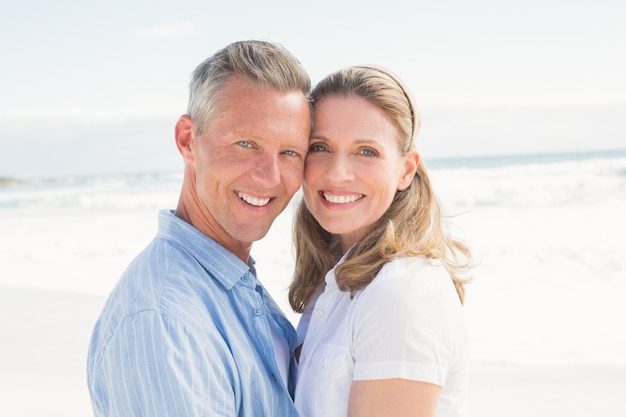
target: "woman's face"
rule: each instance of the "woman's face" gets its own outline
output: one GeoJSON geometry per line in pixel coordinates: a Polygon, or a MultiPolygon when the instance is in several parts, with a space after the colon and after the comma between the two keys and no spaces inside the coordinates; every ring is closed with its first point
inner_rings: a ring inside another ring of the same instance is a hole
{"type": "Polygon", "coordinates": [[[303,188],[306,204],[314,216],[324,229],[331,233],[339,235],[343,252],[366,235],[371,226],[383,215],[390,205],[396,192],[408,187],[415,173],[418,159],[415,151],[405,158],[400,154],[397,129],[377,106],[358,96],[329,96],[323,98],[315,104],[314,124],[310,139],[305,165],[303,188]]]}

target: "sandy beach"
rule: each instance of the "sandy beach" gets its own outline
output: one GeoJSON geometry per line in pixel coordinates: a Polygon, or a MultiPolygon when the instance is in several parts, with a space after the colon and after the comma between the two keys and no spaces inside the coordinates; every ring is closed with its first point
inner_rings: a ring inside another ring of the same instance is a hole
{"type": "MultiPolygon", "coordinates": [[[[622,243],[626,230],[623,214],[626,210],[626,156],[619,158],[591,158],[580,161],[565,160],[542,164],[485,164],[472,168],[441,168],[433,171],[433,181],[448,209],[454,229],[470,242],[480,262],[465,302],[472,341],[470,395],[470,417],[626,416],[626,333],[620,330],[626,313],[626,260],[622,243]]],[[[154,237],[158,209],[175,206],[180,179],[177,173],[151,176],[113,176],[3,188],[0,197],[0,417],[87,417],[93,415],[86,386],[85,365],[90,334],[106,297],[132,258],[154,237]]],[[[289,238],[293,206],[278,217],[267,236],[254,244],[252,251],[259,277],[294,325],[299,318],[287,308],[286,290],[293,268],[293,254],[289,238]]]]}
{"type": "MultiPolygon", "coordinates": [[[[92,415],[85,379],[85,358],[90,333],[105,297],[79,294],[1,288],[0,303],[2,310],[0,317],[0,415],[15,417],[83,417],[92,415]]],[[[472,366],[470,401],[470,417],[484,417],[601,416],[606,417],[626,415],[626,398],[623,394],[626,383],[626,365],[545,365],[531,364],[527,365],[474,362],[472,366]]]]}
{"type": "Polygon", "coordinates": [[[10,417],[83,417],[92,415],[90,402],[86,386],[85,367],[87,349],[91,330],[104,301],[104,297],[67,293],[1,288],[0,293],[0,304],[2,312],[0,318],[0,415],[10,417]]]}

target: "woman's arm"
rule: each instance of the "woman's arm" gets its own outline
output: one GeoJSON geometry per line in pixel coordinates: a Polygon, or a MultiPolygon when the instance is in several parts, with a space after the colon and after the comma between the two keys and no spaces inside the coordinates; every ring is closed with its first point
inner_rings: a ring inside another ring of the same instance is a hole
{"type": "Polygon", "coordinates": [[[368,380],[352,381],[348,410],[348,417],[378,417],[382,416],[389,417],[430,417],[434,416],[442,389],[440,386],[426,382],[396,378],[392,379],[368,380]]]}

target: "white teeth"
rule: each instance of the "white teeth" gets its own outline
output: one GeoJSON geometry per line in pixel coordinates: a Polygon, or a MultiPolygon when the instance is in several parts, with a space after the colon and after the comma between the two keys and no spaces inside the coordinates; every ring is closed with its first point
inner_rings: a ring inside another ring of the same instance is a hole
{"type": "Polygon", "coordinates": [[[363,194],[343,195],[339,196],[327,193],[324,192],[323,195],[326,201],[337,204],[342,204],[355,202],[356,201],[363,197],[363,194]]]}
{"type": "Polygon", "coordinates": [[[270,198],[265,198],[261,199],[244,194],[240,192],[238,192],[238,197],[249,204],[260,207],[268,204],[270,200],[270,198]]]}

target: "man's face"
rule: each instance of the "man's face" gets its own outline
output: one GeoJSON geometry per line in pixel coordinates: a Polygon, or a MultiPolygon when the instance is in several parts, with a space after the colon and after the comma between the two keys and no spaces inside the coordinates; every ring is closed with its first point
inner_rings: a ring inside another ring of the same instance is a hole
{"type": "Polygon", "coordinates": [[[230,250],[236,253],[236,248],[260,239],[266,234],[275,218],[281,213],[301,184],[310,128],[310,111],[304,95],[300,92],[283,93],[257,84],[245,77],[233,77],[227,84],[220,114],[213,118],[205,132],[192,140],[193,166],[198,207],[210,230],[209,235],[230,250]]]}

